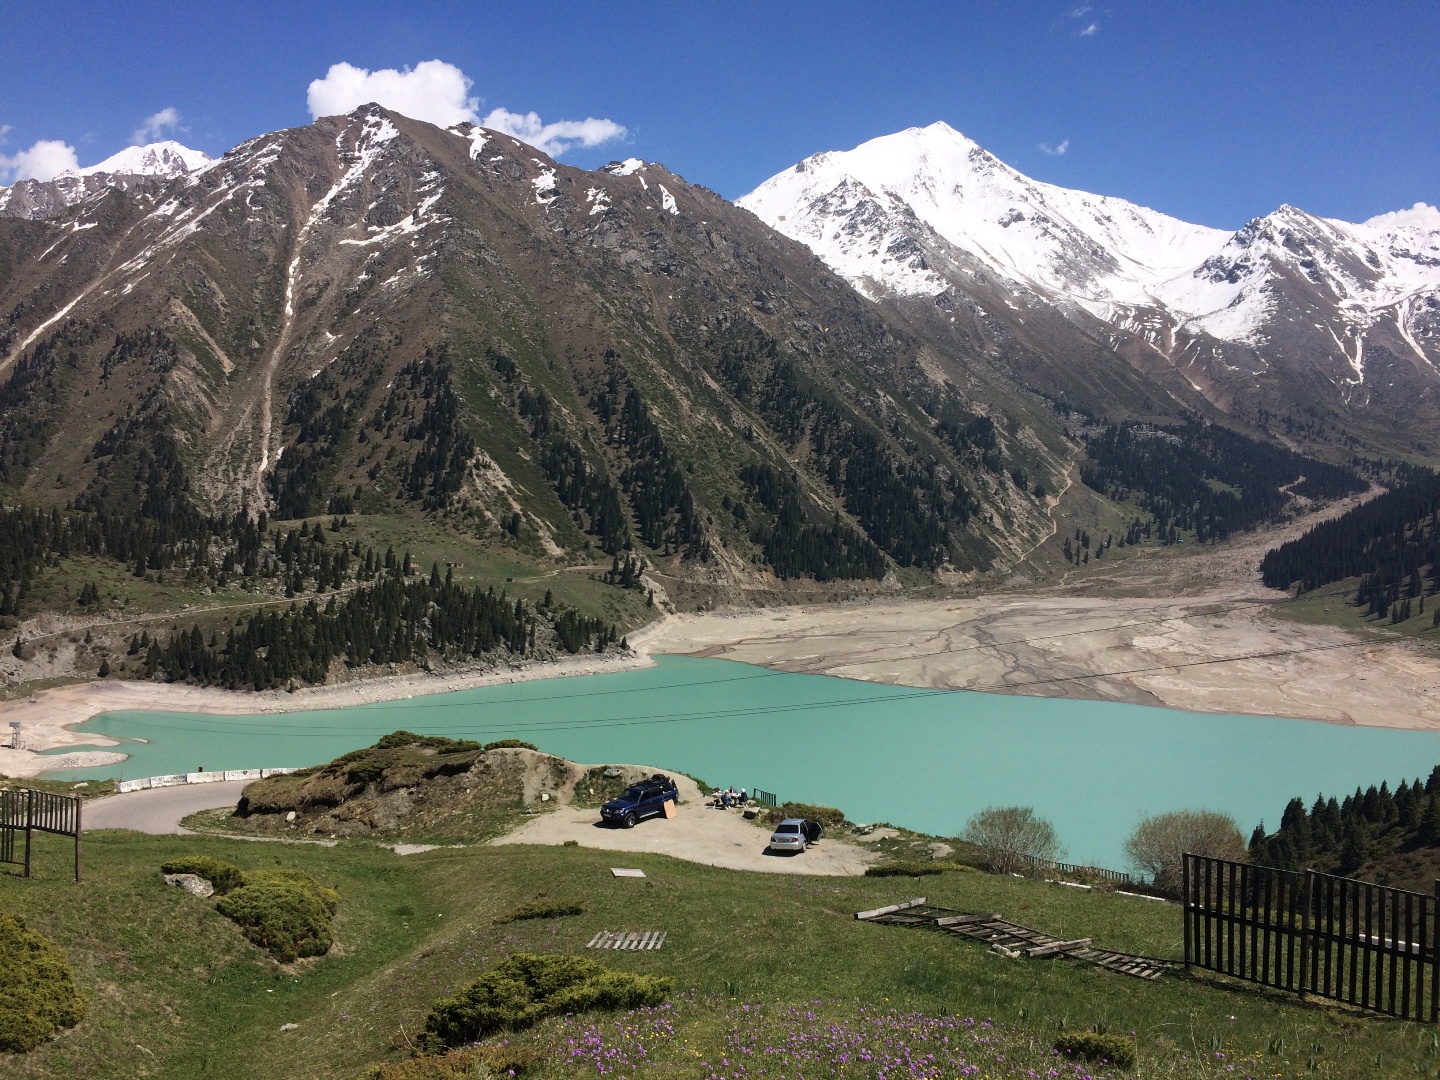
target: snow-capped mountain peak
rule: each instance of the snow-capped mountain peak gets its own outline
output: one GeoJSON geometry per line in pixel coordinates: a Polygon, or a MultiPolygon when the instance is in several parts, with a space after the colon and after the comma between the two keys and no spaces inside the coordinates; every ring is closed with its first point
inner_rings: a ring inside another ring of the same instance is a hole
{"type": "Polygon", "coordinates": [[[210,165],[214,159],[203,152],[189,148],[172,139],[140,146],[131,146],[94,165],[71,171],[61,175],[89,176],[96,175],[176,177],[210,165]]]}
{"type": "Polygon", "coordinates": [[[994,271],[1032,287],[1095,303],[1144,301],[1144,286],[1190,269],[1225,243],[1227,232],[1189,224],[1119,199],[1061,188],[1029,179],[943,121],[874,139],[850,151],[819,153],[767,181],[739,202],[775,227],[810,245],[823,258],[847,262],[847,276],[870,278],[870,292],[892,292],[899,295],[935,295],[946,287],[937,275],[885,266],[883,253],[867,275],[855,243],[855,214],[869,218],[870,232],[879,226],[875,213],[902,214],[907,210],[950,244],[987,264],[994,271]],[[809,207],[825,207],[818,217],[809,207]]]}
{"type": "Polygon", "coordinates": [[[1440,210],[1423,203],[1357,224],[1322,218],[1287,204],[1233,232],[1186,222],[1119,198],[1058,187],[1026,177],[942,121],[870,140],[851,150],[819,153],[772,177],[738,201],[772,226],[806,245],[871,299],[933,297],[965,283],[957,268],[980,264],[1020,293],[1075,313],[1082,311],[1129,332],[1145,325],[1147,341],[1172,353],[1196,334],[1254,349],[1267,343],[1281,324],[1305,320],[1335,343],[1344,365],[1363,380],[1359,339],[1372,323],[1391,318],[1411,351],[1435,367],[1420,340],[1428,334],[1414,319],[1430,319],[1440,288],[1440,210]],[[1282,292],[1291,306],[1277,316],[1282,292]]]}
{"type": "Polygon", "coordinates": [[[215,163],[210,156],[171,140],[140,146],[131,146],[94,165],[64,172],[47,181],[21,180],[8,187],[0,187],[0,216],[45,219],[53,218],[90,196],[111,189],[126,190],[140,184],[161,182],[196,172],[215,163]]]}

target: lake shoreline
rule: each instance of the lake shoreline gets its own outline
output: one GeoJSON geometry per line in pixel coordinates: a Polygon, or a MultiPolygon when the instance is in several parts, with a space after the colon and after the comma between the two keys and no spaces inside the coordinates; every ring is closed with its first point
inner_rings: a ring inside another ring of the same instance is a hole
{"type": "Polygon", "coordinates": [[[629,635],[630,651],[447,672],[386,675],[296,690],[256,692],[113,680],[73,684],[0,705],[0,734],[8,721],[21,721],[23,750],[0,748],[0,775],[15,777],[111,765],[127,759],[119,750],[79,748],[118,746],[105,737],[71,729],[105,712],[135,710],[227,715],[298,712],[386,702],[490,686],[652,667],[656,654],[725,659],[790,673],[827,675],[857,682],[1147,705],[1197,713],[1265,715],[1360,727],[1440,731],[1440,657],[1422,647],[1276,618],[1276,602],[1254,592],[1212,588],[1185,597],[1101,596],[1013,593],[949,600],[887,600],[662,616],[629,635]],[[40,756],[37,751],[76,747],[64,755],[40,756]]]}
{"type": "Polygon", "coordinates": [[[0,747],[0,777],[25,778],[47,772],[111,766],[127,760],[127,753],[79,748],[120,746],[117,741],[95,733],[73,731],[74,727],[104,713],[137,710],[232,716],[324,710],[410,699],[483,687],[648,668],[656,663],[648,652],[633,649],[599,656],[579,656],[470,670],[388,675],[286,691],[232,691],[211,687],[117,680],[94,681],[47,689],[27,699],[0,704],[0,733],[8,734],[8,722],[21,722],[22,750],[0,747]],[[58,756],[41,752],[75,746],[75,750],[58,756]]]}

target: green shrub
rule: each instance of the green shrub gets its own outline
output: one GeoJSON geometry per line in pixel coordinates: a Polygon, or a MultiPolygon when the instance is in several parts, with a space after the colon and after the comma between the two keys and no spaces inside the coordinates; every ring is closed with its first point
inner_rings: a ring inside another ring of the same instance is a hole
{"type": "Polygon", "coordinates": [[[346,771],[346,782],[352,784],[367,784],[380,780],[384,775],[388,762],[373,757],[359,760],[349,765],[346,771]]]}
{"type": "Polygon", "coordinates": [[[372,749],[385,750],[413,746],[425,749],[433,749],[443,753],[456,753],[482,750],[481,744],[473,740],[456,740],[441,736],[422,736],[404,730],[400,730],[381,737],[372,749]]]}
{"type": "Polygon", "coordinates": [[[496,924],[502,924],[523,920],[584,915],[585,909],[584,903],[571,901],[533,901],[519,906],[495,920],[496,924]]]}
{"type": "Polygon", "coordinates": [[[197,855],[195,856],[184,856],[167,861],[161,865],[161,871],[166,874],[192,874],[203,878],[211,884],[217,894],[225,894],[244,885],[244,876],[239,868],[222,860],[209,856],[197,855]]]}
{"type": "Polygon", "coordinates": [[[532,1071],[547,1060],[548,1055],[537,1046],[515,1046],[497,1043],[468,1047],[433,1056],[421,1056],[399,1063],[377,1066],[367,1074],[366,1080],[490,1080],[495,1077],[522,1076],[532,1071]]]}
{"type": "Polygon", "coordinates": [[[483,747],[484,751],[509,748],[525,749],[538,752],[538,746],[529,742],[511,738],[507,738],[486,743],[483,747]]]}
{"type": "Polygon", "coordinates": [[[898,876],[917,877],[940,874],[950,867],[942,863],[907,860],[898,860],[868,867],[865,871],[865,876],[874,877],[885,877],[898,876]]]}
{"type": "Polygon", "coordinates": [[[836,808],[787,801],[778,807],[767,810],[764,819],[767,824],[776,824],[788,818],[800,818],[817,821],[828,828],[843,824],[847,820],[843,811],[836,808]]]}
{"type": "Polygon", "coordinates": [[[304,872],[285,868],[266,868],[247,872],[242,886],[217,901],[217,910],[238,925],[249,940],[270,952],[277,960],[289,963],[300,957],[326,954],[333,943],[333,915],[340,898],[335,890],[324,887],[304,872]]]}
{"type": "Polygon", "coordinates": [[[468,1044],[500,1030],[524,1028],[548,1016],[598,1009],[619,1009],[658,1005],[673,986],[671,979],[609,970],[596,961],[572,956],[516,954],[490,970],[459,994],[436,1001],[427,1017],[420,1047],[426,1053],[437,1053],[446,1048],[468,1044]]]}
{"type": "Polygon", "coordinates": [[[332,914],[337,910],[340,897],[335,889],[321,885],[312,875],[298,869],[281,867],[267,867],[244,872],[244,884],[249,885],[278,883],[290,885],[310,891],[319,899],[332,914]]]}
{"type": "Polygon", "coordinates": [[[1086,1032],[1063,1033],[1054,1043],[1056,1050],[1070,1057],[1078,1057],[1094,1063],[1104,1062],[1119,1068],[1126,1069],[1134,1067],[1137,1059],[1137,1045],[1135,1039],[1127,1036],[1086,1032]]]}
{"type": "Polygon", "coordinates": [[[24,918],[0,911],[0,1051],[25,1052],[52,1036],[58,1028],[75,1026],[84,1014],[84,1001],[76,987],[68,957],[53,941],[27,928],[24,918]]]}

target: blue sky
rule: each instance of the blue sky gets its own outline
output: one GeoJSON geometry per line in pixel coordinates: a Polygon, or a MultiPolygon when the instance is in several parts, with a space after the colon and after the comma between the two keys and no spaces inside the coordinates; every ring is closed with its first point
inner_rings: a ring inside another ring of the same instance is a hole
{"type": "Polygon", "coordinates": [[[442,59],[468,75],[482,115],[498,107],[555,121],[605,117],[626,128],[624,139],[567,152],[562,160],[587,167],[630,155],[658,161],[732,199],[811,152],[844,148],[898,129],[944,119],[1022,171],[1049,182],[1127,198],[1191,221],[1232,229],[1286,201],[1320,214],[1354,220],[1440,197],[1440,6],[1435,3],[1220,2],[1020,3],[544,3],[430,2],[82,3],[0,4],[0,128],[8,125],[0,155],[14,155],[42,139],[62,140],[88,165],[124,147],[145,118],[172,107],[180,118],[173,137],[213,154],[261,132],[308,122],[307,86],[339,61],[372,70],[442,59]]]}

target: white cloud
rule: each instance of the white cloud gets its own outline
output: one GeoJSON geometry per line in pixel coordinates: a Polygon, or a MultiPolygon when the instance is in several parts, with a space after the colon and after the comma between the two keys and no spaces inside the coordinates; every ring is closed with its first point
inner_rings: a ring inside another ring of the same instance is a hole
{"type": "Polygon", "coordinates": [[[0,155],[0,174],[9,182],[27,179],[46,181],[63,172],[75,170],[79,167],[75,148],[59,140],[39,140],[26,150],[22,150],[13,155],[0,155]]]}
{"type": "Polygon", "coordinates": [[[625,137],[627,131],[625,127],[608,119],[587,118],[579,121],[561,121],[545,124],[534,111],[524,114],[513,113],[503,108],[495,108],[480,122],[481,126],[508,134],[532,146],[553,157],[557,157],[576,146],[587,148],[625,137]]]}
{"type": "Polygon", "coordinates": [[[1068,138],[1053,146],[1043,142],[1038,144],[1038,148],[1045,154],[1053,156],[1064,156],[1068,149],[1069,143],[1068,138]]]}
{"type": "Polygon", "coordinates": [[[477,122],[479,100],[468,95],[473,82],[457,67],[437,59],[423,62],[413,68],[368,70],[343,62],[331,66],[325,77],[311,82],[307,94],[308,106],[313,118],[347,113],[359,106],[372,102],[410,117],[445,127],[467,121],[477,122]]]}
{"type": "Polygon", "coordinates": [[[1086,37],[1093,36],[1099,32],[1099,26],[1097,22],[1092,22],[1087,25],[1079,32],[1079,36],[1086,37]]]}
{"type": "Polygon", "coordinates": [[[438,60],[424,61],[413,68],[368,70],[342,62],[331,66],[324,78],[311,81],[306,98],[312,118],[346,113],[371,101],[407,116],[446,128],[465,121],[506,133],[556,157],[576,146],[590,148],[625,136],[626,127],[607,119],[564,120],[547,124],[534,112],[518,113],[495,107],[482,119],[479,114],[480,99],[469,94],[474,83],[457,66],[438,60]]]}
{"type": "Polygon", "coordinates": [[[141,126],[132,133],[132,144],[143,145],[160,139],[167,130],[177,127],[180,121],[180,114],[174,106],[168,106],[142,120],[141,126]]]}

